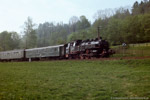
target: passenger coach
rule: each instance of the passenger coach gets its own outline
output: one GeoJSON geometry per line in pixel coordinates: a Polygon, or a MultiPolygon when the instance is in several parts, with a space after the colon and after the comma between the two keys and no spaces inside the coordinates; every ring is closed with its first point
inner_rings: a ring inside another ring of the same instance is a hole
{"type": "Polygon", "coordinates": [[[22,50],[14,50],[8,51],[0,52],[0,59],[1,61],[5,61],[18,60],[24,60],[25,56],[25,52],[23,48],[22,50]]]}
{"type": "Polygon", "coordinates": [[[39,48],[27,49],[25,50],[26,54],[25,55],[27,59],[36,59],[37,60],[43,58],[41,59],[48,58],[64,58],[65,54],[65,50],[64,45],[58,45],[56,46],[51,46],[39,48]]]}

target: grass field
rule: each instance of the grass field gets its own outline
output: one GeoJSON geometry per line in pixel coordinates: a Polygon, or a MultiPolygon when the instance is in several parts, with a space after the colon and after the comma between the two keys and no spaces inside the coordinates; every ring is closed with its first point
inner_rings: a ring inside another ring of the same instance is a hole
{"type": "Polygon", "coordinates": [[[145,60],[125,60],[103,61],[97,61],[99,60],[91,61],[59,61],[39,62],[35,62],[27,63],[29,62],[0,63],[0,100],[111,100],[112,97],[145,97],[150,99],[150,59],[145,60]]]}

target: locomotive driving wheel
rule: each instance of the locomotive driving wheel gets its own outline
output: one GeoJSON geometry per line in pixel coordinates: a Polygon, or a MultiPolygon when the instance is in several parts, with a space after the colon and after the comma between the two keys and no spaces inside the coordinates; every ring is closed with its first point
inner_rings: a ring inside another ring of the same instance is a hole
{"type": "Polygon", "coordinates": [[[73,58],[70,54],[68,58],[69,60],[73,59],[73,58]]]}
{"type": "Polygon", "coordinates": [[[85,59],[85,57],[81,54],[79,55],[80,59],[85,59]]]}
{"type": "Polygon", "coordinates": [[[90,50],[87,49],[86,52],[86,56],[85,57],[86,59],[90,59],[90,50]]]}
{"type": "Polygon", "coordinates": [[[90,52],[91,51],[87,49],[86,52],[86,54],[89,54],[90,52]]]}

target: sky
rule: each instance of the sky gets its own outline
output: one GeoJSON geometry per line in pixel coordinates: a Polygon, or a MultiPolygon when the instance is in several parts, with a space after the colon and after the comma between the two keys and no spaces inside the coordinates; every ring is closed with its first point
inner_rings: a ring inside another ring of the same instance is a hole
{"type": "Polygon", "coordinates": [[[68,23],[70,18],[73,16],[81,17],[79,16],[84,15],[92,22],[93,21],[94,21],[93,15],[99,10],[102,10],[110,8],[114,9],[115,8],[124,7],[129,6],[130,7],[135,3],[133,2],[138,1],[140,2],[142,0],[0,0],[0,32],[5,31],[15,31],[19,33],[22,31],[23,31],[23,27],[24,23],[27,19],[28,15],[29,16],[33,19],[33,22],[37,24],[47,22],[55,22],[55,23],[59,22],[68,23]]]}

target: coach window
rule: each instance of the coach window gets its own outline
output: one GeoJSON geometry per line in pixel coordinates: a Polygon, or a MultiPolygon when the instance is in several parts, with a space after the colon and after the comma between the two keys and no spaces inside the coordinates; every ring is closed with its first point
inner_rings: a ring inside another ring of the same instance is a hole
{"type": "Polygon", "coordinates": [[[55,53],[57,50],[57,48],[54,48],[55,53]]]}
{"type": "Polygon", "coordinates": [[[50,51],[48,50],[50,49],[46,48],[46,52],[50,51]]]}
{"type": "Polygon", "coordinates": [[[15,56],[18,56],[18,52],[14,52],[15,56]]]}

